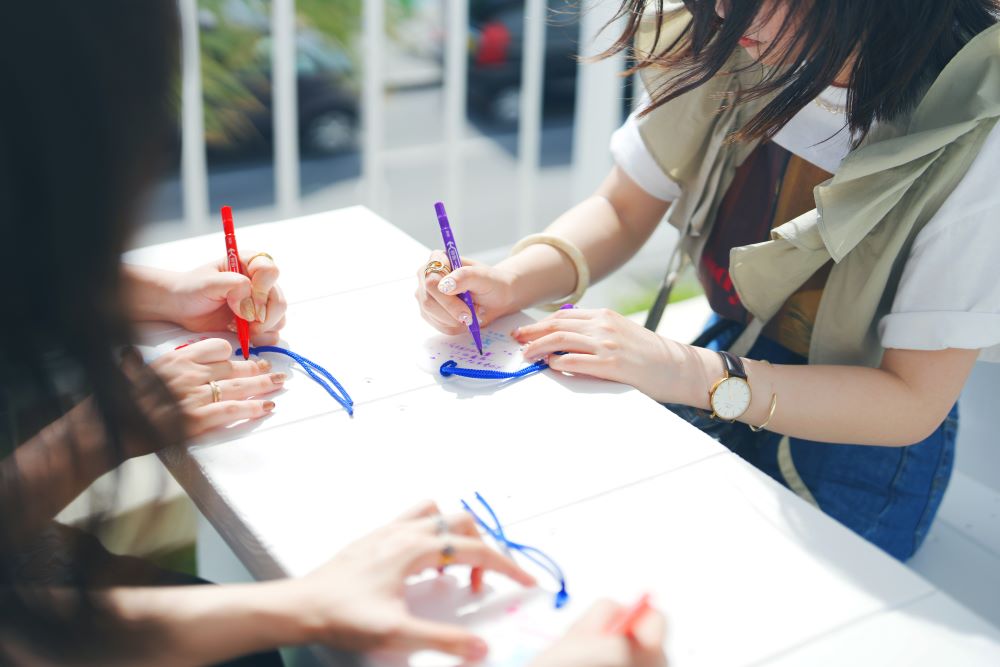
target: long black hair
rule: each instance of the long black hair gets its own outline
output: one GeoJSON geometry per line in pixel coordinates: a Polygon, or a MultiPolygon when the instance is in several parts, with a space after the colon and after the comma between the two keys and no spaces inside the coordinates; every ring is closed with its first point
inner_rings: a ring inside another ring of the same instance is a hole
{"type": "Polygon", "coordinates": [[[759,83],[741,94],[743,101],[775,94],[772,100],[733,136],[737,141],[770,137],[835,80],[849,62],[847,112],[848,126],[858,145],[876,122],[890,121],[910,111],[918,103],[920,95],[961,48],[978,33],[997,22],[999,8],[997,0],[719,0],[683,0],[693,19],[674,44],[660,44],[659,24],[665,13],[664,0],[623,0],[614,20],[623,20],[626,27],[607,55],[628,49],[645,15],[656,22],[656,44],[649,54],[637,53],[634,71],[650,67],[666,67],[673,72],[660,90],[651,91],[652,102],[646,112],[704,83],[725,68],[742,37],[780,6],[788,11],[768,56],[774,67],[769,67],[759,83]],[[721,4],[723,17],[716,11],[721,4]]]}
{"type": "Polygon", "coordinates": [[[86,562],[66,553],[68,577],[58,583],[76,592],[77,605],[55,607],[49,594],[23,586],[23,553],[42,528],[34,509],[42,499],[27,492],[15,455],[16,449],[85,398],[94,416],[85,437],[101,442],[97,450],[85,449],[77,432],[54,433],[64,447],[55,449],[82,477],[89,468],[112,469],[126,458],[125,444],[129,438],[142,438],[153,449],[182,440],[181,418],[173,397],[152,372],[137,363],[126,373],[119,354],[134,338],[125,309],[120,258],[141,209],[146,192],[162,166],[172,134],[179,39],[175,0],[51,0],[7,3],[0,26],[0,79],[4,100],[0,107],[0,292],[5,316],[0,331],[0,590],[0,631],[14,627],[22,639],[58,642],[54,627],[86,633],[86,621],[96,617],[87,592],[92,575],[86,562]]]}

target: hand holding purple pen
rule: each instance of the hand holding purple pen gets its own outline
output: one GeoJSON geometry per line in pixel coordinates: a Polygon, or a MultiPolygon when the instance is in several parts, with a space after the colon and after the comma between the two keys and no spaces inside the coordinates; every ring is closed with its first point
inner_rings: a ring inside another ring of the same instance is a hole
{"type": "MultiPolygon", "coordinates": [[[[435,208],[446,253],[453,271],[463,267],[443,202],[436,202],[435,208]]],[[[480,355],[483,353],[481,334],[475,306],[470,292],[466,291],[459,295],[468,307],[471,315],[471,322],[468,326],[480,355]]]]}

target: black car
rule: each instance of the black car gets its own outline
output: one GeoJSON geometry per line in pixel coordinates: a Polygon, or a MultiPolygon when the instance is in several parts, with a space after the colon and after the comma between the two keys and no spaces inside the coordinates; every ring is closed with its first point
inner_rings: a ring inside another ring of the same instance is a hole
{"type": "MultiPolygon", "coordinates": [[[[470,6],[470,56],[468,83],[470,111],[483,115],[501,125],[516,125],[520,111],[521,73],[522,66],[525,10],[524,0],[473,0],[470,6]]],[[[544,67],[544,97],[547,109],[572,110],[575,95],[579,33],[579,3],[562,0],[548,0],[546,19],[544,67]]]]}

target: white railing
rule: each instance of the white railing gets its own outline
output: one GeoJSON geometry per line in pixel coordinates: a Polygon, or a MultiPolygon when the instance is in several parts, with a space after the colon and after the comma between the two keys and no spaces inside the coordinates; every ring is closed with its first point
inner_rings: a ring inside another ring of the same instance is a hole
{"type": "MultiPolygon", "coordinates": [[[[292,217],[301,207],[299,168],[295,17],[295,0],[274,0],[272,7],[273,132],[275,169],[276,217],[292,217]]],[[[525,0],[525,20],[520,121],[518,127],[517,234],[528,234],[547,221],[536,219],[541,150],[547,0],[525,0]]],[[[468,0],[443,0],[447,5],[444,81],[444,144],[410,147],[401,152],[403,156],[445,156],[444,191],[457,220],[462,220],[462,193],[470,176],[462,168],[462,154],[483,138],[467,138],[466,104],[468,57],[468,0]]],[[[606,141],[620,121],[622,60],[618,58],[579,66],[572,171],[573,192],[576,199],[593,190],[610,165],[606,141]]],[[[384,54],[387,37],[384,0],[363,0],[361,48],[362,78],[361,158],[362,170],[359,200],[377,212],[386,212],[385,87],[384,54]]],[[[212,230],[206,158],[200,66],[199,27],[197,0],[179,0],[183,31],[182,137],[181,175],[186,233],[202,233],[212,230]]],[[[581,12],[581,55],[592,55],[607,46],[610,33],[596,43],[593,38],[614,10],[614,0],[596,1],[581,12]]]]}

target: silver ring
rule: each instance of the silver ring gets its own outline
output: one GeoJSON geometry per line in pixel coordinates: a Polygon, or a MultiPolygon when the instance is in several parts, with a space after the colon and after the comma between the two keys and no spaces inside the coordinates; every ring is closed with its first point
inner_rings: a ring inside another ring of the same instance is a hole
{"type": "Polygon", "coordinates": [[[441,514],[437,514],[435,518],[435,535],[439,536],[443,535],[447,535],[449,532],[449,528],[446,518],[441,514]]]}
{"type": "Polygon", "coordinates": [[[212,403],[218,403],[221,399],[221,390],[216,381],[215,380],[207,382],[210,388],[212,393],[212,403]]]}

